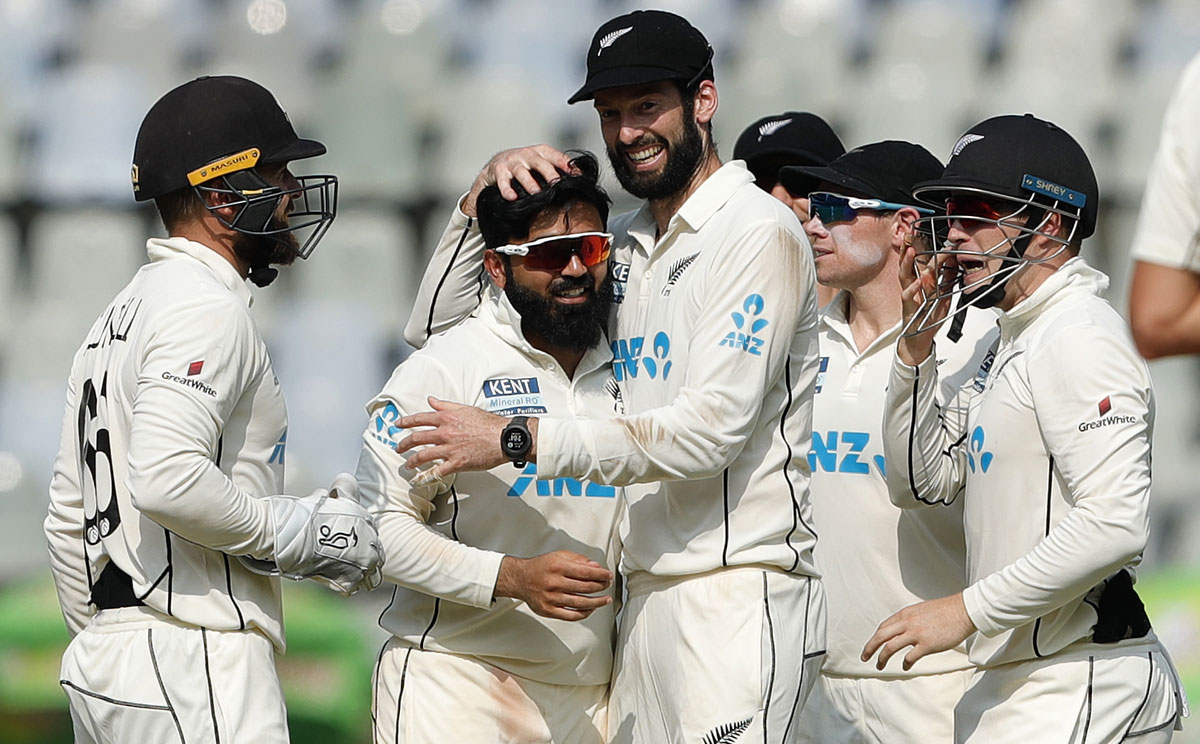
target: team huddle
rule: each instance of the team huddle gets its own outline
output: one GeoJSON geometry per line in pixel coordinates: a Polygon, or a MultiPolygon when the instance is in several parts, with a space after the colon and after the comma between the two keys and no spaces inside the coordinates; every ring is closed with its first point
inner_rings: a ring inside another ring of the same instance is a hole
{"type": "Polygon", "coordinates": [[[288,742],[288,727],[273,655],[285,649],[279,577],[316,580],[343,594],[393,584],[380,624],[391,635],[376,659],[371,706],[374,741],[621,744],[768,742],[1167,742],[1189,712],[1181,683],[1135,591],[1136,569],[1147,541],[1155,393],[1124,319],[1100,296],[1108,280],[1079,254],[1097,224],[1098,185],[1087,155],[1067,132],[1030,114],[994,117],[967,130],[944,163],[920,145],[889,139],[848,150],[816,115],[791,111],[752,123],[723,164],[711,133],[718,104],[711,45],[686,19],[664,11],[633,11],[602,24],[587,51],[587,78],[568,103],[591,101],[617,182],[643,206],[612,217],[595,155],[537,144],[494,155],[458,202],[423,277],[404,335],[415,350],[368,404],[358,470],[303,498],[282,493],[287,416],[280,385],[253,317],[247,279],[265,288],[282,266],[309,255],[336,217],[337,177],[292,175],[288,163],[325,153],[321,143],[300,138],[269,91],[241,77],[202,77],[170,91],[150,109],[138,134],[132,176],[136,200],[153,200],[169,236],[148,241],[149,260],[98,319],[74,358],[46,528],[59,602],[72,637],[61,668],[78,742],[288,742]]]}

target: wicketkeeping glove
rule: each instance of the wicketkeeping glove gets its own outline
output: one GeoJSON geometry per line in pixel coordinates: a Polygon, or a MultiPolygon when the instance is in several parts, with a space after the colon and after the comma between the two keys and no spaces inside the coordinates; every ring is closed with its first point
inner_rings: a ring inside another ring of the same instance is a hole
{"type": "Polygon", "coordinates": [[[277,574],[296,580],[312,578],[348,595],[362,589],[373,589],[382,582],[383,547],[371,517],[358,502],[357,483],[352,475],[343,473],[336,477],[330,489],[320,489],[305,497],[278,495],[269,497],[275,540],[274,562],[241,557],[243,564],[257,573],[277,574]]]}

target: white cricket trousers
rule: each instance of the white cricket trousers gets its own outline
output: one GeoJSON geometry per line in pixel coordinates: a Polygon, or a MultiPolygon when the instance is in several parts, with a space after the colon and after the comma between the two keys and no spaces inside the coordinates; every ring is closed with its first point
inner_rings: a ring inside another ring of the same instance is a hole
{"type": "Polygon", "coordinates": [[[60,683],[68,697],[77,744],[170,744],[285,744],[289,740],[283,696],[275,668],[273,647],[267,638],[254,631],[216,631],[185,625],[143,606],[100,611],[70,643],[61,663],[60,683]]]}
{"type": "Polygon", "coordinates": [[[608,685],[557,685],[518,677],[475,658],[434,651],[419,650],[392,638],[385,644],[379,656],[373,679],[372,719],[375,744],[445,744],[449,742],[468,744],[605,744],[605,728],[608,685]]]}
{"type": "Polygon", "coordinates": [[[973,676],[973,669],[894,678],[820,676],[799,719],[799,741],[803,744],[898,744],[908,742],[924,744],[951,744],[954,740],[954,710],[973,676]]]}
{"type": "Polygon", "coordinates": [[[1116,744],[1162,744],[1169,741],[1180,717],[1185,714],[1186,700],[1173,666],[1157,643],[1142,646],[1091,653],[1063,655],[978,670],[956,710],[956,742],[963,744],[1116,744]]]}
{"type": "Polygon", "coordinates": [[[797,741],[796,719],[818,675],[825,652],[825,598],[820,580],[757,566],[727,568],[691,577],[656,577],[635,573],[628,578],[628,595],[621,614],[608,724],[610,741],[616,744],[715,744],[735,741],[774,744],[797,741]]]}

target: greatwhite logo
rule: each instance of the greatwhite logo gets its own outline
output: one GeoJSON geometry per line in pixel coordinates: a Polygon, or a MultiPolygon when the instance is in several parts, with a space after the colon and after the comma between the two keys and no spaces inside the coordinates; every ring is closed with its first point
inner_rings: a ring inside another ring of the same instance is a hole
{"type": "Polygon", "coordinates": [[[957,157],[965,147],[973,143],[984,139],[984,136],[971,133],[963,135],[954,146],[951,157],[957,157]]]}
{"type": "Polygon", "coordinates": [[[627,27],[610,33],[601,38],[597,52],[597,57],[601,54],[603,50],[609,48],[619,38],[632,30],[632,27],[627,27]]]}
{"type": "Polygon", "coordinates": [[[792,122],[792,118],[790,118],[768,122],[763,124],[758,128],[759,136],[759,142],[764,137],[772,135],[778,130],[792,122]]]}

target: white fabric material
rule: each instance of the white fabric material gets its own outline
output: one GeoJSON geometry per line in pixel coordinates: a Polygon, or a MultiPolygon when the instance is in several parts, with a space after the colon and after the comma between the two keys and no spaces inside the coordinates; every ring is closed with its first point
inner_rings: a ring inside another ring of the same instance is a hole
{"type": "Polygon", "coordinates": [[[503,742],[507,744],[605,744],[607,685],[559,685],[542,683],[511,674],[473,658],[416,649],[397,639],[390,639],[381,651],[373,679],[372,717],[375,742],[394,744],[443,744],[447,742],[503,742]]]}
{"type": "Polygon", "coordinates": [[[655,224],[648,208],[611,220],[616,263],[629,262],[628,278],[610,337],[617,379],[627,415],[608,421],[550,417],[540,423],[538,449],[539,468],[551,475],[575,475],[610,484],[661,482],[632,491],[622,528],[623,570],[675,576],[701,573],[724,566],[759,564],[813,576],[807,458],[811,429],[812,392],[817,366],[815,279],[810,246],[794,213],[756,187],[741,161],[734,161],[710,176],[671,218],[664,236],[655,241],[655,224]]]}
{"type": "Polygon", "coordinates": [[[1117,744],[1122,741],[1143,744],[1164,744],[1170,741],[1185,707],[1178,678],[1170,661],[1156,642],[1132,648],[1095,647],[1087,652],[978,670],[954,712],[957,744],[994,744],[1008,742],[1024,744],[1117,744]]]}
{"type": "MultiPolygon", "coordinates": [[[[939,417],[936,396],[938,375],[934,355],[915,369],[896,361],[889,386],[885,424],[885,455],[889,464],[890,495],[900,506],[952,501],[965,489],[964,520],[967,548],[966,610],[979,631],[968,642],[971,661],[983,667],[1052,655],[1068,647],[1090,646],[1097,612],[1093,604],[1106,579],[1126,568],[1132,575],[1147,541],[1154,396],[1146,364],[1135,350],[1124,320],[1098,295],[1108,283],[1105,276],[1075,257],[1044,282],[1031,296],[1000,317],[1001,343],[980,393],[969,385],[966,422],[955,416],[939,417]]],[[[1123,644],[1145,644],[1145,639],[1133,639],[1123,644]]]]}
{"type": "Polygon", "coordinates": [[[249,311],[251,292],[231,264],[207,247],[179,238],[149,240],[149,260],[96,321],[72,363],[61,444],[50,488],[50,507],[45,526],[59,598],[70,631],[77,634],[93,611],[88,604],[92,584],[110,560],[131,577],[134,593],[150,607],[191,624],[218,630],[261,629],[280,650],[284,647],[278,579],[255,575],[229,556],[243,555],[270,560],[273,548],[270,512],[264,497],[282,491],[287,418],[283,397],[266,348],[249,311]]]}
{"type": "Polygon", "coordinates": [[[736,567],[684,578],[637,575],[631,577],[626,605],[621,617],[617,665],[611,692],[608,727],[612,744],[691,744],[697,742],[792,742],[797,734],[796,718],[817,679],[824,654],[825,602],[820,579],[753,567],[736,567]]]}
{"type": "MultiPolygon", "coordinates": [[[[908,671],[893,663],[880,673],[873,659],[863,663],[859,654],[881,621],[908,605],[957,593],[965,587],[965,555],[961,501],[921,510],[900,510],[890,502],[885,474],[893,464],[884,460],[882,423],[886,389],[901,325],[882,333],[869,347],[859,353],[847,317],[849,294],[841,293],[822,310],[820,340],[821,362],[813,413],[812,496],[814,527],[821,538],[814,556],[827,593],[830,618],[825,673],[861,677],[910,677],[969,668],[964,646],[923,658],[908,671]]],[[[995,312],[977,309],[968,313],[959,342],[946,340],[947,324],[937,337],[938,401],[944,410],[963,385],[973,381],[983,361],[999,339],[995,312]]]]}
{"type": "Polygon", "coordinates": [[[481,302],[489,282],[485,277],[483,266],[484,244],[475,219],[467,216],[461,210],[463,196],[458,201],[423,274],[415,301],[404,330],[405,340],[415,348],[421,348],[431,336],[449,329],[474,311],[481,302]]]}
{"type": "Polygon", "coordinates": [[[272,644],[260,632],[208,630],[178,623],[145,607],[100,611],[85,629],[73,638],[64,655],[59,680],[69,700],[77,744],[125,744],[131,742],[228,742],[232,744],[286,744],[289,740],[283,696],[275,670],[272,644]]]}
{"type": "Polygon", "coordinates": [[[1200,143],[1195,134],[1200,127],[1200,54],[1185,68],[1164,116],[1159,144],[1151,167],[1134,236],[1132,251],[1135,259],[1200,273],[1200,143]]]}
{"type": "Polygon", "coordinates": [[[919,742],[923,744],[951,744],[954,740],[954,710],[973,676],[973,668],[937,674],[924,674],[909,678],[836,677],[824,673],[819,677],[798,721],[798,744],[897,744],[901,742],[919,742]]]}
{"type": "Polygon", "coordinates": [[[439,483],[413,487],[405,459],[393,449],[404,433],[393,426],[396,418],[428,409],[428,396],[474,405],[507,416],[577,415],[600,419],[615,412],[607,350],[600,345],[586,352],[570,380],[552,356],[531,347],[521,333],[519,316],[502,294],[494,293],[474,317],[435,337],[398,367],[381,392],[368,406],[369,417],[357,474],[364,503],[375,516],[386,553],[385,580],[399,585],[380,623],[408,646],[474,657],[523,678],[564,685],[602,684],[610,677],[615,604],[595,610],[586,620],[574,622],[539,617],[520,600],[492,597],[502,556],[528,557],[560,549],[580,553],[615,571],[619,554],[616,532],[624,490],[569,478],[549,479],[531,462],[520,470],[507,463],[487,472],[462,473],[439,483]]]}

